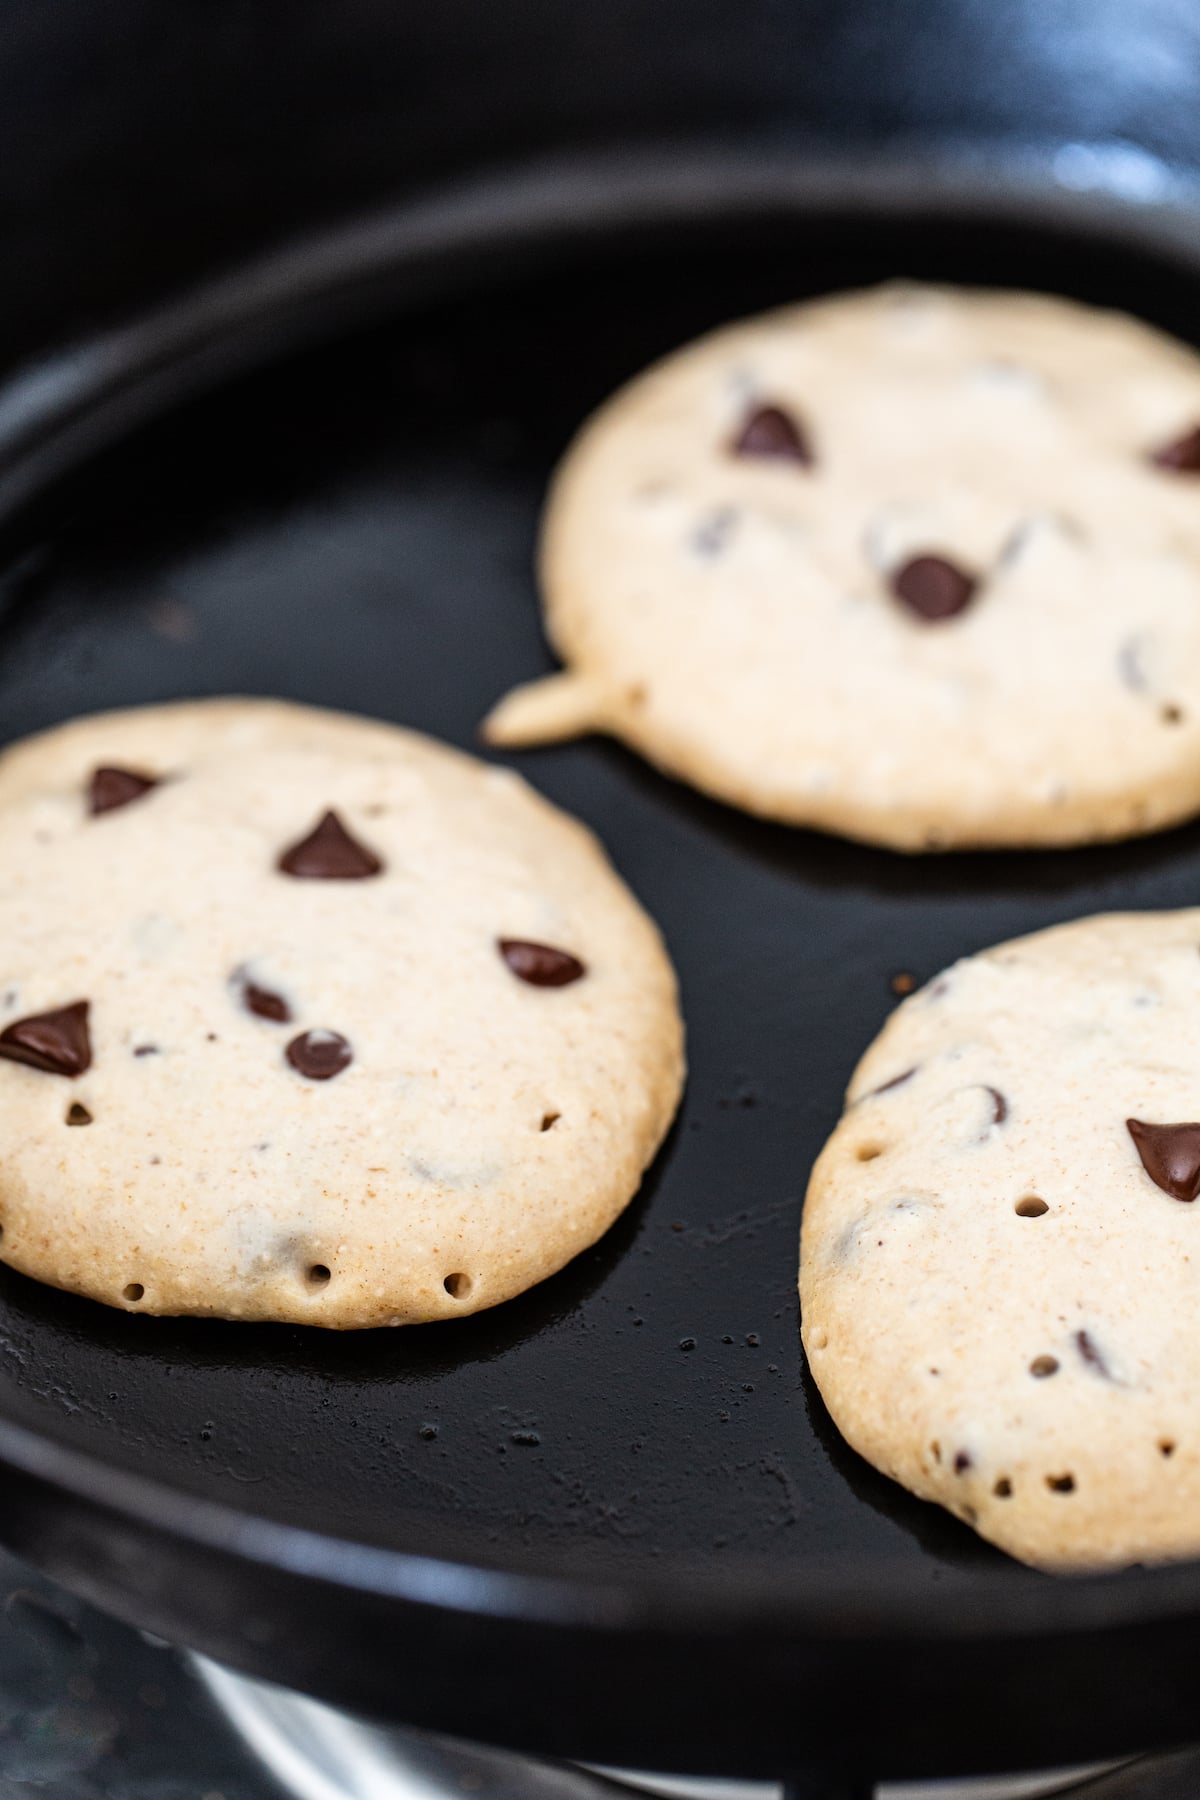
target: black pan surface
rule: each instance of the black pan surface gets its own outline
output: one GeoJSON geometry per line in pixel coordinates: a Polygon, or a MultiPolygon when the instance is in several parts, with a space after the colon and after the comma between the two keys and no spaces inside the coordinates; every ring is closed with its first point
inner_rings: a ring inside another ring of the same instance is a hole
{"type": "MultiPolygon", "coordinates": [[[[670,783],[610,743],[592,741],[511,760],[551,798],[591,823],[665,932],[681,975],[692,1071],[681,1118],[638,1199],[601,1244],[530,1295],[459,1324],[360,1335],[124,1316],[0,1271],[0,1531],[57,1575],[127,1616],[265,1674],[411,1721],[567,1754],[773,1775],[853,1749],[864,1767],[920,1773],[1122,1751],[1196,1730],[1186,1671],[1200,1643],[1200,1568],[1058,1584],[1018,1569],[946,1515],[909,1497],[846,1450],[824,1411],[800,1355],[794,1264],[804,1183],[856,1058],[896,1002],[891,984],[1011,935],[1105,908],[1194,904],[1200,881],[1200,826],[1114,849],[910,859],[751,821],[670,783]]],[[[489,703],[510,684],[548,667],[530,573],[539,505],[549,472],[577,423],[621,380],[697,331],[763,305],[898,273],[1043,287],[1129,307],[1187,336],[1197,331],[1200,266],[1090,229],[975,207],[961,212],[839,210],[697,220],[471,267],[455,289],[181,403],[92,457],[5,526],[0,647],[0,719],[5,740],[103,706],[230,691],[277,694],[395,719],[469,747],[489,703]]]]}

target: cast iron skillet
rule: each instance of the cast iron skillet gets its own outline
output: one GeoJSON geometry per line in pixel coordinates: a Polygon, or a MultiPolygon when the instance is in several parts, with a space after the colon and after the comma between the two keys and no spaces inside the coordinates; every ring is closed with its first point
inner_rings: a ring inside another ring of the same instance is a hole
{"type": "MultiPolygon", "coordinates": [[[[522,1300],[458,1324],[360,1335],[127,1317],[0,1273],[0,1532],[59,1579],[128,1619],[244,1668],[355,1706],[461,1735],[609,1762],[772,1776],[831,1761],[892,1774],[1051,1763],[1164,1744],[1196,1732],[1192,1671],[1200,1643],[1200,1565],[1068,1583],[1030,1574],[872,1472],[841,1444],[803,1367],[794,1290],[799,1201],[855,1058],[895,1003],[890,984],[1012,934],[1101,909],[1194,903],[1200,871],[1200,826],[1120,848],[913,860],[749,821],[666,781],[614,746],[593,741],[513,760],[544,792],[591,823],[665,931],[682,977],[692,1068],[684,1111],[641,1196],[601,1245],[522,1300]]],[[[393,718],[471,747],[478,719],[505,685],[546,667],[529,572],[538,506],[549,470],[576,424],[618,381],[698,330],[766,304],[897,273],[1040,286],[1130,307],[1185,335],[1195,329],[1200,272],[1187,196],[1166,187],[1154,206],[1076,201],[1031,175],[925,169],[728,158],[531,180],[398,215],[210,290],[1,399],[4,607],[0,622],[0,714],[6,739],[90,709],[201,692],[276,693],[393,718]]]]}

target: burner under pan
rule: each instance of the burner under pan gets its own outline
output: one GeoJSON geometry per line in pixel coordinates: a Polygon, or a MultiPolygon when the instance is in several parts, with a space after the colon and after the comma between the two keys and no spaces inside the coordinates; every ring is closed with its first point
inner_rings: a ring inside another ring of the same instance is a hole
{"type": "MultiPolygon", "coordinates": [[[[792,1784],[680,1777],[591,1766],[539,1764],[515,1755],[365,1722],[283,1689],[234,1674],[200,1657],[192,1665],[231,1725],[263,1764],[300,1800],[444,1800],[474,1792],[499,1800],[635,1800],[647,1795],[663,1800],[1046,1800],[1069,1793],[1103,1800],[1104,1789],[1095,1790],[1093,1778],[1105,1771],[1099,1766],[1030,1775],[948,1782],[863,1785],[820,1774],[792,1784]]],[[[1146,1785],[1125,1791],[1125,1800],[1152,1800],[1157,1790],[1146,1785]]]]}
{"type": "Polygon", "coordinates": [[[1127,1765],[1106,1782],[1081,1769],[1043,1776],[865,1787],[818,1777],[792,1786],[601,1771],[538,1761],[420,1734],[373,1726],[274,1686],[249,1680],[125,1627],[54,1587],[12,1556],[0,1553],[0,1792],[36,1792],[51,1800],[154,1800],[187,1795],[192,1800],[455,1800],[637,1800],[648,1794],[666,1800],[949,1800],[1026,1800],[1069,1792],[1084,1800],[1191,1800],[1200,1785],[1200,1753],[1127,1765]]]}

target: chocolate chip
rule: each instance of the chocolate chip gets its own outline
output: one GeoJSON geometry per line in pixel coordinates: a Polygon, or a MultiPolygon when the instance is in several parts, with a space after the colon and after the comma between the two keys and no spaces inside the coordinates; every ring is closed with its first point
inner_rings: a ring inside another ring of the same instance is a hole
{"type": "Polygon", "coordinates": [[[1044,1379],[1056,1374],[1060,1366],[1057,1359],[1053,1355],[1044,1354],[1035,1357],[1029,1366],[1029,1374],[1038,1379],[1044,1379]]]}
{"type": "Polygon", "coordinates": [[[41,1071],[73,1077],[83,1073],[90,1067],[92,1058],[88,1027],[89,1001],[79,1001],[66,1007],[15,1021],[0,1034],[0,1057],[26,1064],[41,1071]]]}
{"type": "Polygon", "coordinates": [[[992,1097],[992,1124],[1001,1125],[1008,1116],[1008,1104],[1005,1095],[994,1087],[986,1086],[984,1091],[992,1097]]]}
{"type": "Polygon", "coordinates": [[[328,809],[311,833],[281,854],[277,863],[280,870],[296,878],[341,880],[364,879],[378,874],[384,868],[381,859],[350,835],[335,812],[328,809]]]}
{"type": "Polygon", "coordinates": [[[940,621],[962,613],[978,588],[978,580],[946,559],[936,555],[925,554],[914,557],[892,574],[891,591],[913,612],[926,621],[940,621]]]}
{"type": "Polygon", "coordinates": [[[778,405],[768,404],[752,407],[747,414],[731,446],[735,455],[788,461],[810,467],[815,459],[803,428],[793,415],[778,405]]]}
{"type": "Polygon", "coordinates": [[[1094,1368],[1106,1379],[1112,1379],[1111,1372],[1105,1360],[1086,1330],[1078,1330],[1075,1335],[1076,1346],[1083,1361],[1094,1368]]]}
{"type": "Polygon", "coordinates": [[[1152,452],[1150,460],[1157,467],[1177,473],[1200,474],[1200,424],[1174,441],[1152,452]]]}
{"type": "Polygon", "coordinates": [[[965,1451],[958,1451],[954,1459],[954,1472],[962,1475],[972,1467],[972,1459],[969,1453],[965,1451]]]}
{"type": "Polygon", "coordinates": [[[251,1013],[258,1017],[277,1023],[289,1023],[293,1016],[287,1001],[280,995],[259,985],[252,980],[244,967],[238,967],[230,978],[232,983],[239,989],[243,1005],[251,1013]]]}
{"type": "Polygon", "coordinates": [[[560,949],[538,943],[520,940],[500,939],[498,943],[499,952],[511,971],[521,980],[529,984],[542,987],[561,987],[579,979],[586,973],[584,964],[571,954],[560,949]]]}
{"type": "Polygon", "coordinates": [[[1145,1171],[1156,1185],[1177,1200],[1192,1203],[1200,1190],[1200,1123],[1150,1124],[1130,1118],[1126,1124],[1145,1171]]]}
{"type": "Polygon", "coordinates": [[[137,772],[113,766],[100,766],[93,771],[88,788],[88,804],[90,813],[95,816],[123,807],[141,798],[158,784],[156,779],[137,772]]]}
{"type": "Polygon", "coordinates": [[[860,1097],[863,1100],[880,1095],[895,1089],[906,1083],[914,1077],[917,1071],[917,1066],[915,1065],[867,1092],[860,1097]]]}
{"type": "Polygon", "coordinates": [[[338,1033],[327,1029],[316,1028],[297,1035],[286,1047],[286,1057],[291,1066],[308,1079],[320,1081],[331,1079],[345,1070],[353,1059],[352,1048],[348,1041],[338,1033]]]}

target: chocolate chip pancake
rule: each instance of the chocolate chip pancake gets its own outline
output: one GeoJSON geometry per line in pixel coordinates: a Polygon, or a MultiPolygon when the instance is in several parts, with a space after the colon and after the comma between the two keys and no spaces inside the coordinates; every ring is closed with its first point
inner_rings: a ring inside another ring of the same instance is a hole
{"type": "Polygon", "coordinates": [[[616,734],[666,770],[748,811],[910,851],[962,846],[1062,845],[1155,831],[1200,809],[1200,357],[1131,318],[1037,295],[891,286],[786,309],[715,332],[633,381],[585,426],[557,474],[545,519],[540,561],[548,632],[567,669],[508,696],[486,723],[495,744],[543,743],[595,729],[616,734]]]}
{"type": "Polygon", "coordinates": [[[13,748],[0,766],[0,1258],[29,1275],[122,1308],[352,1328],[454,1317],[503,1301],[558,1269],[605,1230],[634,1194],[676,1108],[684,1066],[674,976],[658,935],[589,834],[510,774],[388,725],[271,701],[218,699],[85,718],[13,748]]]}
{"type": "Polygon", "coordinates": [[[836,1423],[856,1451],[921,1497],[939,1502],[1017,1558],[1052,1568],[1110,1566],[1200,1554],[1200,918],[1195,910],[1089,918],[1012,942],[960,962],[901,1005],[855,1071],[843,1116],[813,1171],[803,1218],[800,1285],[804,1343],[811,1369],[836,1423]]]}

